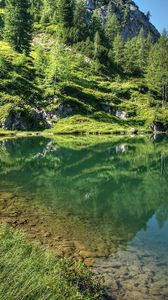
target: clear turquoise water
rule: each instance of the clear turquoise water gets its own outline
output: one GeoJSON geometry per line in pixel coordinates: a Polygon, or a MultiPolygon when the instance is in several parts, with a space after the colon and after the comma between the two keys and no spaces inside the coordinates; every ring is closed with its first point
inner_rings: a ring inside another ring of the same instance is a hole
{"type": "Polygon", "coordinates": [[[29,195],[24,201],[37,201],[65,218],[76,218],[81,221],[82,230],[75,225],[70,230],[76,232],[89,250],[93,251],[101,250],[102,255],[97,258],[94,267],[95,272],[105,275],[105,283],[111,293],[118,299],[158,299],[168,299],[168,286],[167,282],[168,276],[168,138],[160,136],[155,140],[141,137],[133,138],[112,138],[106,142],[93,145],[89,143],[89,139],[76,138],[74,143],[60,143],[60,139],[52,139],[40,137],[24,138],[0,141],[0,190],[4,190],[29,195]]]}

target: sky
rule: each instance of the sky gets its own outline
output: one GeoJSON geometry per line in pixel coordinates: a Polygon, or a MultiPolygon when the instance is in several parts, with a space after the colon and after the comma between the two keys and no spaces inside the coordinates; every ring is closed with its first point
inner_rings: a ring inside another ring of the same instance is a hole
{"type": "Polygon", "coordinates": [[[140,10],[146,13],[146,12],[150,11],[151,15],[151,21],[156,27],[160,32],[162,32],[164,28],[168,30],[168,0],[134,0],[135,3],[139,6],[140,10]]]}

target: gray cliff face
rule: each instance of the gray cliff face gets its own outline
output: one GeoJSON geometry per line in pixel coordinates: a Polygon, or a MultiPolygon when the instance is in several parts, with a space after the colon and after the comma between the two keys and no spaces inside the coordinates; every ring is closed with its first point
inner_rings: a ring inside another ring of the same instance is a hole
{"type": "Polygon", "coordinates": [[[139,8],[135,3],[135,2],[128,0],[121,0],[119,5],[117,4],[117,0],[102,0],[98,1],[94,0],[83,0],[86,1],[87,7],[90,12],[95,10],[96,8],[98,11],[102,22],[104,22],[108,13],[109,7],[116,16],[119,21],[121,25],[121,34],[123,38],[125,41],[138,35],[142,28],[146,37],[149,33],[155,42],[158,39],[160,35],[157,29],[150,22],[147,16],[139,10],[139,8]]]}

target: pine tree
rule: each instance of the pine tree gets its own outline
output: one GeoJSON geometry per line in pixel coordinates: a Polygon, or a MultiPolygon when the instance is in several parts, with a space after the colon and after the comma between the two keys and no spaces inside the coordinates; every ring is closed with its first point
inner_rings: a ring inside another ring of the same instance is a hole
{"type": "Polygon", "coordinates": [[[74,31],[73,24],[74,14],[74,10],[75,0],[58,0],[58,18],[62,28],[62,37],[64,42],[70,44],[73,42],[74,31]]]}
{"type": "Polygon", "coordinates": [[[4,56],[0,54],[0,79],[5,78],[7,78],[9,73],[10,68],[11,70],[11,66],[10,63],[4,58],[6,57],[2,57],[4,56]]]}
{"type": "Polygon", "coordinates": [[[42,11],[41,18],[41,22],[44,23],[52,22],[54,23],[56,21],[57,17],[58,9],[58,5],[57,1],[49,0],[43,0],[42,11]]]}
{"type": "Polygon", "coordinates": [[[103,39],[104,35],[103,29],[99,14],[98,15],[98,10],[95,9],[92,14],[91,16],[90,14],[89,30],[90,36],[93,41],[97,32],[98,32],[101,39],[103,39]]]}
{"type": "Polygon", "coordinates": [[[163,101],[167,99],[168,97],[168,33],[164,32],[159,41],[152,48],[149,57],[149,63],[148,65],[146,78],[150,89],[153,90],[158,93],[159,96],[162,97],[163,101]]]}
{"type": "Polygon", "coordinates": [[[32,37],[32,21],[33,23],[32,17],[30,13],[30,4],[29,0],[7,0],[6,4],[5,13],[5,19],[4,38],[5,40],[11,43],[15,50],[19,52],[24,52],[29,53],[30,46],[32,37]]]}
{"type": "Polygon", "coordinates": [[[117,66],[118,67],[122,67],[123,62],[124,50],[123,52],[124,46],[124,42],[121,36],[121,35],[118,34],[115,38],[113,44],[113,49],[112,53],[113,51],[114,62],[117,66]]]}
{"type": "Polygon", "coordinates": [[[60,42],[62,41],[57,40],[52,47],[48,57],[49,61],[48,67],[46,71],[48,79],[48,82],[53,85],[54,93],[55,93],[56,86],[58,82],[59,81],[63,81],[68,82],[73,74],[71,74],[72,66],[71,51],[70,51],[63,46],[65,45],[60,42]]]}
{"type": "Polygon", "coordinates": [[[136,37],[126,42],[124,49],[124,53],[123,66],[124,72],[128,74],[134,74],[138,75],[140,73],[138,61],[137,48],[137,39],[136,37]]]}
{"type": "Polygon", "coordinates": [[[30,9],[31,13],[36,21],[39,21],[40,17],[41,10],[43,6],[43,0],[30,0],[31,10],[30,9]]]}
{"type": "Polygon", "coordinates": [[[136,39],[137,55],[137,64],[139,69],[139,71],[140,69],[143,74],[145,70],[147,65],[149,54],[152,44],[150,37],[147,38],[145,37],[143,29],[142,28],[139,34],[136,39]]]}
{"type": "Polygon", "coordinates": [[[101,67],[101,62],[100,64],[102,51],[101,40],[100,35],[98,31],[95,33],[94,40],[94,56],[95,66],[95,70],[98,71],[101,67]]]}
{"type": "Polygon", "coordinates": [[[105,36],[107,40],[110,43],[108,44],[112,44],[115,38],[120,32],[120,25],[117,19],[115,14],[111,12],[110,8],[109,10],[105,24],[104,28],[105,36]]]}
{"type": "Polygon", "coordinates": [[[5,6],[5,0],[0,0],[0,8],[4,8],[5,6]]]}
{"type": "Polygon", "coordinates": [[[87,8],[86,3],[82,0],[77,0],[75,4],[74,14],[73,25],[73,36],[74,42],[85,41],[88,35],[88,27],[87,12],[87,8]]]}
{"type": "Polygon", "coordinates": [[[93,43],[90,39],[89,36],[86,40],[85,44],[84,51],[83,51],[86,56],[92,58],[93,56],[94,49],[92,48],[94,48],[94,44],[93,43]]]}
{"type": "Polygon", "coordinates": [[[94,42],[94,57],[95,59],[99,59],[100,58],[101,50],[101,41],[99,32],[98,31],[95,33],[94,42]]]}
{"type": "Polygon", "coordinates": [[[68,29],[72,27],[73,25],[73,21],[74,5],[74,0],[59,0],[58,5],[59,17],[60,21],[62,24],[64,28],[68,28],[68,29]]]}

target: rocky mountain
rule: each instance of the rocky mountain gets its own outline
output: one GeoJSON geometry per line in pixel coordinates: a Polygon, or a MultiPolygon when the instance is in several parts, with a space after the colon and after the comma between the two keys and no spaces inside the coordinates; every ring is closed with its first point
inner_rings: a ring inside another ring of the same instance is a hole
{"type": "Polygon", "coordinates": [[[97,0],[99,1],[93,0],[85,0],[89,11],[91,12],[95,10],[97,10],[101,18],[102,22],[104,22],[107,16],[109,10],[111,10],[115,14],[121,25],[122,26],[121,33],[124,40],[127,40],[134,37],[138,35],[141,29],[143,29],[145,34],[146,35],[150,34],[154,41],[158,39],[160,35],[158,31],[155,27],[150,21],[150,13],[149,15],[145,15],[144,13],[140,11],[139,7],[136,5],[134,1],[128,0],[97,0]]]}

